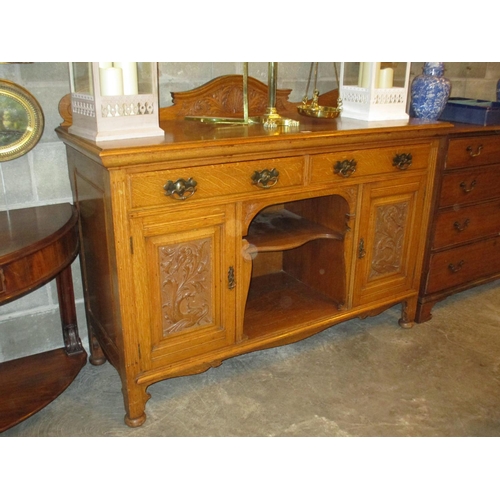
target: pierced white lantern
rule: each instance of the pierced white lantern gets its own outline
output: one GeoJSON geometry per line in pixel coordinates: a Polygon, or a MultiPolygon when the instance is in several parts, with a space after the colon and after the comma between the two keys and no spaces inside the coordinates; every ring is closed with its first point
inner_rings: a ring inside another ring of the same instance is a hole
{"type": "Polygon", "coordinates": [[[69,129],[70,133],[95,141],[116,140],[149,137],[164,136],[164,132],[159,126],[159,113],[157,63],[147,62],[109,62],[103,63],[91,62],[69,62],[72,111],[72,124],[69,129]]]}
{"type": "Polygon", "coordinates": [[[342,116],[367,121],[402,120],[408,120],[410,116],[406,113],[411,63],[407,62],[388,63],[372,62],[349,62],[341,63],[340,80],[340,95],[343,105],[342,116]]]}

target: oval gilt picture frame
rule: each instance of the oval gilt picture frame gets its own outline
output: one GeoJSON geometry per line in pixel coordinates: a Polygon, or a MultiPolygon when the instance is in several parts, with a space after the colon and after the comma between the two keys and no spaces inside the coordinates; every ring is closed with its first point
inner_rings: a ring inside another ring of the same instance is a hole
{"type": "Polygon", "coordinates": [[[38,142],[43,132],[44,124],[44,118],[42,109],[35,97],[29,93],[26,89],[10,81],[0,79],[0,162],[11,160],[19,157],[25,154],[33,148],[38,142]]]}

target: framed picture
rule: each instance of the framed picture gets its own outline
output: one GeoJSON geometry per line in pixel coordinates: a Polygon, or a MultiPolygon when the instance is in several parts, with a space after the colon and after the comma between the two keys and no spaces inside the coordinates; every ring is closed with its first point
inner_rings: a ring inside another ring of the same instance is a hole
{"type": "Polygon", "coordinates": [[[42,108],[34,97],[24,88],[12,82],[0,79],[0,162],[11,160],[19,157],[25,154],[33,148],[37,143],[42,135],[44,124],[44,118],[42,108]]]}

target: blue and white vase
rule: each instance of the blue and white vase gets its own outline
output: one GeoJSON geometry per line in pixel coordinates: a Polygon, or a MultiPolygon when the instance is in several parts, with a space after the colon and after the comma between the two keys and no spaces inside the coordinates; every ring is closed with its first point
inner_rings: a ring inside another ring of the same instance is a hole
{"type": "Polygon", "coordinates": [[[444,77],[444,64],[441,62],[425,62],[422,75],[416,76],[412,83],[411,90],[411,95],[410,116],[429,121],[433,121],[438,120],[446,105],[450,94],[451,85],[449,80],[444,77]]]}

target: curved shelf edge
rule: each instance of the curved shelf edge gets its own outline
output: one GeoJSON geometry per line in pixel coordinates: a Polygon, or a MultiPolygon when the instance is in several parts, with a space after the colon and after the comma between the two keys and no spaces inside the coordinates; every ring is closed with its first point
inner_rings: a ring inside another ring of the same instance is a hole
{"type": "Polygon", "coordinates": [[[259,214],[251,224],[246,239],[250,245],[248,252],[251,254],[259,252],[285,250],[296,248],[310,241],[321,239],[344,240],[344,235],[338,231],[316,223],[295,214],[287,210],[282,210],[274,212],[259,214]]]}
{"type": "Polygon", "coordinates": [[[64,392],[75,378],[86,363],[87,357],[85,350],[74,354],[68,355],[63,347],[55,350],[45,352],[26,357],[5,362],[0,364],[0,401],[1,405],[0,418],[0,433],[28,418],[46,406],[64,392]]]}

